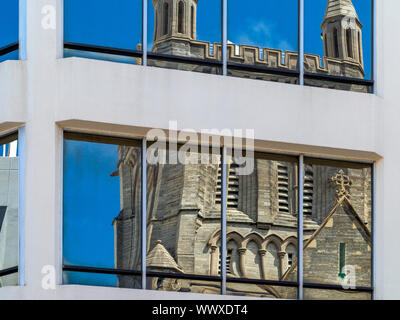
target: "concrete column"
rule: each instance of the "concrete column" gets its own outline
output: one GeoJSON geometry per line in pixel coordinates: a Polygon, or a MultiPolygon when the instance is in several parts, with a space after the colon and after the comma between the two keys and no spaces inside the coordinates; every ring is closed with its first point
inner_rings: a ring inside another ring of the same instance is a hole
{"type": "Polygon", "coordinates": [[[27,114],[25,148],[25,212],[25,239],[24,243],[25,253],[25,283],[29,291],[38,294],[43,294],[50,298],[55,294],[55,290],[46,290],[42,288],[43,267],[47,266],[48,285],[50,283],[55,273],[57,283],[61,283],[61,261],[62,256],[61,237],[61,200],[62,194],[61,163],[62,137],[61,130],[56,126],[55,113],[58,95],[57,90],[57,84],[59,80],[57,74],[57,59],[62,57],[63,39],[62,22],[63,0],[23,0],[21,4],[21,18],[26,13],[26,36],[22,47],[26,48],[27,70],[27,114]]]}

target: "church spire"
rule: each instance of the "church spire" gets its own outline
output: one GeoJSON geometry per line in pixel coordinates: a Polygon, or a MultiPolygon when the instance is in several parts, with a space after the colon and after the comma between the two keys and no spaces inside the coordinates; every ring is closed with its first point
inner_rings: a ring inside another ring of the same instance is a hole
{"type": "Polygon", "coordinates": [[[362,33],[362,25],[360,21],[355,8],[351,0],[328,0],[324,18],[321,26],[324,44],[324,52],[326,57],[339,59],[345,62],[347,62],[359,64],[361,72],[364,73],[363,66],[362,33]]]}
{"type": "Polygon", "coordinates": [[[351,0],[328,0],[328,2],[324,18],[324,22],[331,19],[331,18],[344,17],[353,18],[359,20],[355,9],[353,4],[351,0]]]}

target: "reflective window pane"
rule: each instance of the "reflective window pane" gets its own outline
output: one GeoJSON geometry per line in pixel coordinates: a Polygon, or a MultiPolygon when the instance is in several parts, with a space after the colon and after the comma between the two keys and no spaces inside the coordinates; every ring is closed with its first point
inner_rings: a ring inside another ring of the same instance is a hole
{"type": "MultiPolygon", "coordinates": [[[[137,142],[125,140],[119,142],[99,138],[96,142],[65,140],[64,145],[64,246],[64,265],[141,271],[141,149],[137,142]]],[[[99,276],[96,281],[98,285],[110,284],[110,279],[114,279],[114,286],[120,287],[141,288],[141,277],[133,276],[99,276]]],[[[84,273],[80,277],[70,272],[70,276],[65,277],[66,281],[79,281],[85,283],[84,273]]],[[[93,282],[88,278],[88,285],[93,282]]]]}
{"type": "MultiPolygon", "coordinates": [[[[221,220],[219,156],[211,157],[207,152],[202,152],[195,147],[184,151],[181,146],[176,149],[171,144],[168,148],[161,145],[154,144],[148,148],[147,182],[147,272],[154,272],[191,275],[214,276],[217,280],[220,275],[219,262],[219,254],[221,226],[221,220]]],[[[148,278],[148,289],[172,291],[214,293],[220,293],[220,281],[176,280],[161,276],[153,279],[148,278]]]]}
{"type": "Polygon", "coordinates": [[[0,138],[0,287],[18,285],[18,276],[17,272],[1,277],[1,273],[5,271],[18,266],[18,178],[18,143],[15,135],[7,138],[0,138]]]}
{"type": "Polygon", "coordinates": [[[167,68],[217,74],[221,73],[221,66],[209,64],[205,65],[199,62],[187,63],[168,61],[161,56],[163,55],[176,56],[201,60],[210,60],[216,62],[222,60],[221,49],[221,0],[203,0],[199,1],[195,0],[148,0],[148,51],[150,52],[148,65],[167,68]],[[151,54],[162,55],[157,57],[151,54]]]}
{"type": "MultiPolygon", "coordinates": [[[[347,77],[359,79],[371,79],[372,65],[372,5],[371,0],[330,0],[326,1],[314,0],[305,0],[305,72],[314,73],[325,75],[347,77]]],[[[368,92],[370,88],[364,85],[340,84],[342,83],[332,81],[314,80],[306,77],[304,82],[308,85],[363,92],[368,92]]]]}
{"type": "MultiPolygon", "coordinates": [[[[19,0],[2,0],[0,3],[0,49],[15,43],[19,42],[19,0]]],[[[16,50],[0,57],[0,62],[7,60],[14,60],[18,59],[19,52],[16,50]]]]}
{"type": "MultiPolygon", "coordinates": [[[[290,270],[297,258],[297,241],[298,233],[297,210],[297,166],[294,158],[273,159],[268,156],[260,155],[256,159],[233,157],[228,165],[227,180],[227,254],[226,264],[227,277],[263,280],[288,281],[297,282],[297,270],[290,270]],[[239,171],[246,167],[251,170],[239,171]]],[[[243,295],[273,296],[278,297],[286,295],[283,289],[279,288],[280,294],[274,295],[274,290],[270,290],[269,286],[254,284],[248,285],[240,284],[232,284],[229,288],[243,289],[243,295]]]]}
{"type": "MultiPolygon", "coordinates": [[[[64,0],[64,41],[68,42],[108,47],[119,49],[137,50],[141,50],[142,36],[142,0],[120,0],[116,1],[100,0],[64,0]]],[[[141,64],[141,59],[132,57],[115,56],[101,53],[97,53],[70,49],[65,49],[65,57],[75,56],[137,64],[141,64]]]]}
{"type": "Polygon", "coordinates": [[[63,272],[63,283],[70,285],[83,285],[92,286],[113,287],[117,287],[118,282],[118,278],[116,275],[100,274],[77,272],[63,272]]]}
{"type": "Polygon", "coordinates": [[[371,201],[372,197],[371,186],[371,166],[365,165],[349,164],[337,162],[327,162],[320,160],[311,160],[305,166],[304,215],[304,282],[310,283],[340,285],[347,287],[371,287],[371,266],[372,234],[371,201]]]}
{"type": "Polygon", "coordinates": [[[228,69],[229,75],[247,78],[267,80],[291,83],[297,83],[298,75],[281,75],[261,70],[256,70],[265,67],[272,68],[282,72],[289,71],[296,71],[298,63],[298,0],[279,1],[269,0],[256,0],[248,1],[245,6],[242,0],[228,0],[228,62],[241,65],[245,65],[252,68],[246,69],[236,68],[231,65],[228,69]]]}

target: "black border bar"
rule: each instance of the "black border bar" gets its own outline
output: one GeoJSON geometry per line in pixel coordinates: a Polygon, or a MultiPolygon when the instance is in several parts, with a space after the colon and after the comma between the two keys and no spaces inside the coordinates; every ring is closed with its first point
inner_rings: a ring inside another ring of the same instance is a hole
{"type": "Polygon", "coordinates": [[[18,273],[19,268],[18,267],[17,265],[16,267],[14,267],[3,270],[0,271],[0,277],[1,277],[13,274],[18,273]]]}
{"type": "Polygon", "coordinates": [[[270,75],[270,74],[283,76],[292,77],[299,77],[301,73],[297,70],[284,69],[253,65],[249,65],[245,64],[230,62],[228,61],[227,66],[228,64],[228,71],[230,69],[242,71],[257,72],[262,72],[266,74],[266,75],[270,75]]]}
{"type": "Polygon", "coordinates": [[[19,49],[19,44],[20,43],[16,42],[9,45],[5,46],[1,48],[0,49],[0,56],[2,56],[17,50],[19,49]]]}
{"type": "Polygon", "coordinates": [[[372,293],[373,292],[373,288],[369,287],[357,286],[353,288],[349,288],[345,289],[340,285],[324,284],[310,283],[304,282],[302,287],[309,289],[316,289],[333,290],[337,290],[345,292],[368,292],[372,293]]]}
{"type": "Polygon", "coordinates": [[[141,57],[142,55],[142,51],[136,50],[123,49],[119,48],[115,48],[103,46],[84,44],[80,43],[64,42],[64,48],[67,49],[77,50],[84,51],[100,53],[106,54],[123,56],[132,57],[141,57]]]}
{"type": "Polygon", "coordinates": [[[338,76],[322,74],[306,72],[304,74],[304,78],[307,79],[326,81],[330,81],[338,83],[349,84],[361,85],[368,86],[373,86],[375,81],[371,80],[361,79],[355,78],[338,76]]]}

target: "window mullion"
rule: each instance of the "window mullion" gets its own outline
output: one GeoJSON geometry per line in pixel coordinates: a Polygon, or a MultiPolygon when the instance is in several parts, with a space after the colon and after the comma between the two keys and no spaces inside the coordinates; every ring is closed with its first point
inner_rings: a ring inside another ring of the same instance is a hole
{"type": "Polygon", "coordinates": [[[300,76],[299,83],[300,85],[304,85],[304,0],[299,0],[298,2],[299,10],[298,15],[299,13],[299,19],[298,36],[299,56],[299,60],[298,58],[300,76]]]}
{"type": "Polygon", "coordinates": [[[304,156],[300,155],[299,159],[298,176],[298,217],[298,272],[298,285],[299,283],[298,292],[298,299],[303,301],[303,207],[304,185],[304,156]]]}
{"type": "Polygon", "coordinates": [[[227,22],[228,21],[227,14],[227,10],[228,6],[227,1],[229,0],[222,0],[222,54],[223,68],[222,73],[225,77],[227,74],[227,42],[228,32],[227,27],[228,29],[227,22]]]}
{"type": "Polygon", "coordinates": [[[146,230],[147,222],[146,224],[147,219],[146,215],[147,211],[147,163],[146,159],[147,147],[147,143],[146,139],[142,139],[142,157],[141,161],[142,171],[142,185],[141,192],[142,192],[141,196],[142,202],[141,206],[142,212],[142,227],[141,225],[142,233],[141,231],[142,236],[141,240],[142,250],[142,260],[141,258],[142,266],[142,289],[146,290],[146,264],[147,242],[147,228],[146,230]]]}
{"type": "Polygon", "coordinates": [[[148,6],[147,0],[142,0],[142,45],[143,59],[142,64],[143,66],[147,66],[147,44],[148,30],[147,26],[148,6]]]}
{"type": "Polygon", "coordinates": [[[226,216],[227,208],[227,163],[226,158],[227,156],[226,147],[222,147],[222,157],[221,161],[222,165],[221,180],[221,214],[222,218],[221,225],[221,273],[222,281],[221,292],[224,296],[226,293],[226,256],[227,254],[226,249],[227,245],[226,240],[227,218],[226,216]]]}

